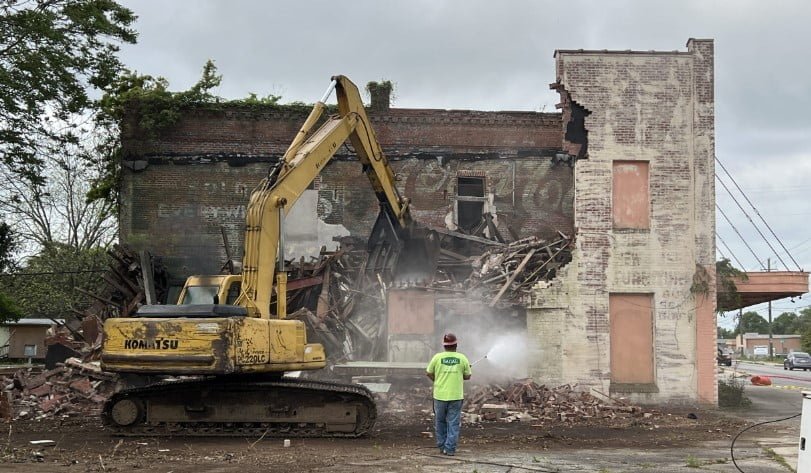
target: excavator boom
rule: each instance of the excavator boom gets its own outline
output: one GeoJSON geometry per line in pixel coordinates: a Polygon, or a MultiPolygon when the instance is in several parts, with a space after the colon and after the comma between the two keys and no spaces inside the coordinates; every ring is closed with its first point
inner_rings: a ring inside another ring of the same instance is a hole
{"type": "MultiPolygon", "coordinates": [[[[283,293],[284,277],[274,282],[274,275],[281,275],[284,269],[275,267],[283,263],[284,255],[280,253],[284,218],[298,199],[329,162],[343,143],[350,141],[381,205],[381,210],[395,227],[395,233],[402,233],[413,226],[407,200],[401,197],[395,185],[395,176],[378,142],[361,100],[357,87],[344,76],[335,76],[324,99],[317,103],[283,158],[279,169],[261,182],[252,195],[248,208],[243,265],[243,294],[236,304],[245,306],[251,316],[270,318],[271,287],[277,282],[277,293],[283,293]],[[323,102],[334,87],[337,93],[339,114],[328,118],[317,130],[312,131],[326,107],[323,102]]],[[[283,319],[286,311],[280,306],[276,315],[283,319]]],[[[279,297],[278,301],[282,305],[284,298],[279,297]]]]}

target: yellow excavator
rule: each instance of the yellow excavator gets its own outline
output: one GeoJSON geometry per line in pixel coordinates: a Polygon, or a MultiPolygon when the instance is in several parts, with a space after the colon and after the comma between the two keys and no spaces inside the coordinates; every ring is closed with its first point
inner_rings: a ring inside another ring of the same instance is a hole
{"type": "Polygon", "coordinates": [[[111,397],[102,410],[105,424],[121,435],[200,435],[205,436],[262,435],[352,437],[366,434],[375,422],[376,408],[370,392],[364,386],[284,377],[284,372],[322,369],[327,362],[322,344],[308,343],[304,322],[287,318],[284,246],[284,220],[290,209],[348,138],[382,206],[370,240],[370,265],[377,271],[412,272],[432,263],[430,238],[411,221],[408,199],[401,197],[395,186],[395,177],[373,131],[356,86],[344,76],[335,76],[323,98],[317,102],[283,157],[253,192],[247,210],[242,275],[194,276],[187,280],[177,305],[145,305],[132,317],[105,320],[101,364],[105,371],[146,375],[193,375],[187,379],[124,389],[111,397]],[[329,117],[316,129],[333,89],[337,92],[338,114],[329,117]]]}

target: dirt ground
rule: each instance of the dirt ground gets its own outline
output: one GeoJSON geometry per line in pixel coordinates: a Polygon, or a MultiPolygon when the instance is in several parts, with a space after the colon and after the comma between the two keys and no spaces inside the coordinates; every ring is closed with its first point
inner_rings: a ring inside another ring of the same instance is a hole
{"type": "Polygon", "coordinates": [[[379,418],[371,435],[358,439],[291,439],[291,447],[285,448],[281,438],[250,439],[244,438],[122,438],[109,435],[96,418],[70,418],[61,420],[19,421],[0,425],[0,471],[41,472],[57,471],[74,472],[149,471],[183,473],[240,471],[244,473],[275,471],[390,471],[395,472],[422,471],[452,462],[466,467],[462,471],[483,471],[480,465],[489,465],[497,471],[555,471],[539,467],[543,452],[626,448],[652,450],[694,445],[712,441],[727,441],[746,424],[711,411],[700,411],[685,409],[657,410],[648,418],[580,420],[573,424],[557,422],[541,426],[528,422],[505,423],[497,421],[463,426],[458,455],[452,459],[438,455],[432,439],[423,434],[432,430],[431,413],[423,409],[417,412],[385,412],[379,418]],[[507,452],[529,454],[530,464],[520,467],[498,461],[507,452]],[[34,447],[28,441],[45,439],[56,441],[56,446],[34,447]]]}

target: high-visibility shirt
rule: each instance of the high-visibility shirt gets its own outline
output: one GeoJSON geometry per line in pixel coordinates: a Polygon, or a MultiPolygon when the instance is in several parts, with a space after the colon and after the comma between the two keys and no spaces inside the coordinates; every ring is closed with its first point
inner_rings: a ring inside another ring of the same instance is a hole
{"type": "Polygon", "coordinates": [[[447,351],[436,354],[429,363],[426,372],[434,374],[433,399],[444,401],[451,401],[463,399],[463,377],[471,375],[471,366],[466,356],[460,353],[447,351]]]}

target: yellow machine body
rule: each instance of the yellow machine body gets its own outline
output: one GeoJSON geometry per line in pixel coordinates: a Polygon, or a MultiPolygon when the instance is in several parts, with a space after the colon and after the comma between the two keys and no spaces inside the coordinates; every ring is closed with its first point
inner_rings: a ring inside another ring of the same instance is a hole
{"type": "Polygon", "coordinates": [[[307,344],[304,323],[292,320],[271,320],[243,317],[227,317],[223,318],[182,318],[171,320],[156,318],[140,318],[110,319],[106,322],[102,361],[105,370],[112,371],[148,374],[172,373],[187,375],[218,375],[243,373],[292,371],[323,368],[326,363],[323,347],[319,344],[307,344]]]}

